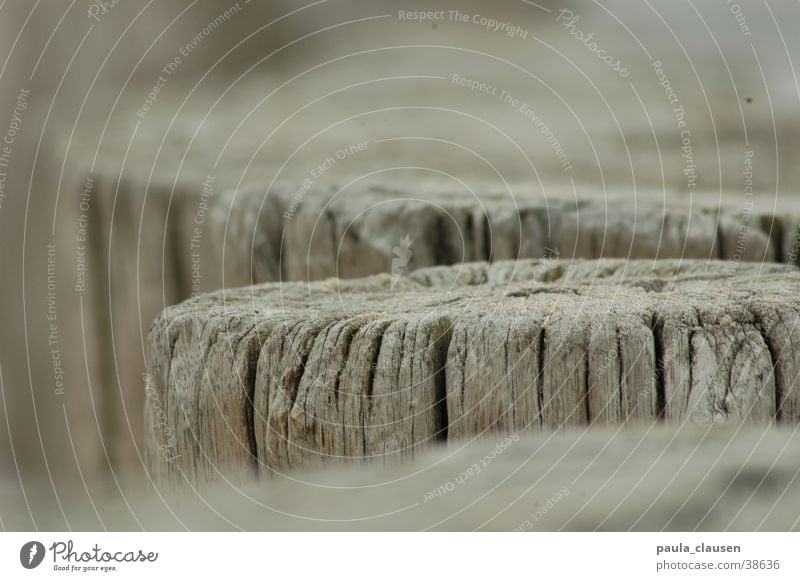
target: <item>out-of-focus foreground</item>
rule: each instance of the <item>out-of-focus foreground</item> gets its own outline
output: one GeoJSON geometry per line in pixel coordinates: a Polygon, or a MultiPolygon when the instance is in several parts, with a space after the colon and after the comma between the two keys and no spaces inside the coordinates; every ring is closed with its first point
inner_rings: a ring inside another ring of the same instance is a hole
{"type": "MultiPolygon", "coordinates": [[[[722,391],[719,417],[734,417],[739,375],[774,386],[765,422],[790,425],[706,434],[682,423],[674,430],[637,428],[622,435],[570,433],[507,433],[490,410],[475,422],[490,447],[514,435],[512,450],[484,466],[474,488],[447,485],[486,456],[477,446],[440,462],[444,450],[419,456],[418,464],[313,472],[308,510],[299,473],[277,476],[267,484],[223,487],[185,493],[184,513],[149,469],[144,412],[154,378],[146,370],[148,330],[159,311],[202,293],[263,282],[324,280],[387,273],[390,287],[417,268],[505,258],[707,259],[721,294],[730,292],[738,273],[759,280],[762,265],[793,293],[800,217],[797,114],[800,6],[787,2],[556,2],[443,3],[324,0],[305,3],[212,0],[67,2],[6,0],[0,6],[0,405],[0,524],[7,528],[400,528],[797,528],[797,515],[783,510],[798,493],[788,454],[797,447],[793,415],[781,406],[797,400],[795,353],[779,352],[760,319],[742,323],[772,369],[737,364],[744,341],[702,352],[711,361],[708,374],[687,346],[687,369],[698,369],[690,383],[722,391]],[[676,478],[659,501],[658,485],[679,466],[676,478]],[[185,508],[216,507],[195,519],[185,508]],[[363,493],[371,497],[363,511],[352,502],[363,493]],[[546,501],[554,512],[531,522],[546,501]],[[630,483],[630,498],[614,495],[630,483]],[[774,463],[750,465],[755,455],[774,463]]],[[[664,420],[664,372],[652,367],[652,416],[664,420]]],[[[193,416],[177,413],[172,426],[191,433],[193,416]]],[[[779,330],[791,345],[796,321],[784,319],[779,330]]],[[[605,318],[633,307],[616,296],[605,318]]],[[[656,359],[664,348],[652,334],[650,351],[656,359]]]]}

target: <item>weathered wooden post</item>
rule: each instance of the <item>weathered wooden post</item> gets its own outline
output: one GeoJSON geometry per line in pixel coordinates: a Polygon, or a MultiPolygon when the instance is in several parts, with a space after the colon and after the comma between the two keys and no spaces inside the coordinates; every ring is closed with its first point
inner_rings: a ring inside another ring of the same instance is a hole
{"type": "Polygon", "coordinates": [[[523,260],[424,269],[397,280],[386,274],[360,279],[262,285],[214,292],[166,309],[155,322],[149,338],[148,457],[154,474],[172,481],[242,480],[288,467],[343,462],[389,462],[410,457],[438,442],[458,442],[487,433],[504,434],[587,426],[665,422],[675,425],[795,422],[800,415],[800,361],[791,349],[798,332],[800,272],[782,265],[742,264],[732,278],[727,263],[715,261],[571,261],[523,260]]]}

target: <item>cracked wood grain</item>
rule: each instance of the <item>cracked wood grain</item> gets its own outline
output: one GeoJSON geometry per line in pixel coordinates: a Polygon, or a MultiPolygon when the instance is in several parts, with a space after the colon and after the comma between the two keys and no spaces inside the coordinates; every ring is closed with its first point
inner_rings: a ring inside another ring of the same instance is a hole
{"type": "Polygon", "coordinates": [[[389,275],[303,284],[269,284],[211,293],[164,310],[150,333],[150,374],[166,406],[166,426],[154,426],[152,409],[148,416],[148,457],[156,472],[178,479],[245,478],[254,471],[265,474],[291,467],[343,462],[402,462],[441,441],[456,442],[482,434],[571,429],[591,425],[647,425],[659,421],[707,425],[798,421],[800,366],[795,356],[800,271],[780,265],[740,263],[733,278],[727,261],[631,261],[606,259],[583,261],[505,261],[423,269],[394,281],[389,275]],[[176,433],[175,461],[161,452],[165,427],[176,433]]]}
{"type": "MultiPolygon", "coordinates": [[[[129,175],[123,180],[98,178],[92,207],[94,235],[90,241],[95,272],[86,305],[95,305],[97,324],[88,340],[99,352],[90,369],[96,389],[104,444],[103,461],[119,467],[137,467],[144,434],[138,421],[143,409],[141,374],[144,370],[142,346],[148,325],[160,310],[204,291],[281,280],[317,280],[329,277],[349,278],[391,271],[395,248],[406,234],[413,240],[409,262],[401,269],[404,275],[418,268],[470,261],[552,257],[730,258],[729,271],[736,271],[741,260],[796,262],[798,219],[793,212],[749,216],[747,236],[741,237],[742,216],[731,208],[715,208],[707,198],[693,205],[644,196],[634,204],[623,197],[588,198],[577,201],[565,196],[536,197],[524,191],[513,197],[490,189],[475,197],[442,186],[399,181],[390,187],[380,183],[366,183],[343,192],[322,180],[296,202],[297,184],[279,182],[269,190],[246,188],[241,191],[219,187],[206,200],[197,199],[204,177],[195,175],[196,185],[157,181],[148,186],[129,175]]],[[[538,280],[560,275],[550,263],[536,266],[538,280]]],[[[607,378],[589,378],[597,384],[584,390],[590,401],[600,393],[607,378]]],[[[463,275],[477,277],[468,284],[481,283],[479,271],[462,269],[463,275]]]]}

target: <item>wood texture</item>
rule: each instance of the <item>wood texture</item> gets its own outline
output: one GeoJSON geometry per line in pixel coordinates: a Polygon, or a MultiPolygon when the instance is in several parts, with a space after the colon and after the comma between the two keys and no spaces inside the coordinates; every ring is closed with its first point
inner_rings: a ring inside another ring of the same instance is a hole
{"type": "Polygon", "coordinates": [[[377,185],[339,190],[320,185],[307,191],[295,184],[283,184],[272,189],[240,192],[234,205],[214,213],[213,219],[226,223],[225,238],[216,241],[217,247],[231,246],[239,256],[248,255],[254,270],[250,283],[280,280],[316,280],[332,276],[355,277],[390,271],[394,249],[405,235],[415,241],[408,268],[476,261],[556,256],[578,258],[686,258],[776,262],[795,261],[784,247],[795,240],[797,215],[787,208],[778,213],[751,214],[733,205],[718,207],[711,195],[667,202],[650,195],[638,195],[634,204],[629,196],[585,195],[578,201],[565,196],[544,196],[521,188],[511,192],[485,191],[476,196],[435,185],[399,181],[393,188],[377,185]],[[256,226],[253,216],[265,216],[256,226]],[[275,243],[283,237],[283,247],[275,243]]]}
{"type": "MultiPolygon", "coordinates": [[[[101,86],[90,97],[77,127],[70,114],[44,145],[53,161],[44,171],[81,176],[42,189],[61,188],[62,209],[76,205],[84,175],[96,177],[91,223],[93,259],[84,304],[93,311],[73,326],[91,333],[71,361],[88,360],[87,378],[80,364],[68,391],[79,394],[91,382],[97,413],[87,413],[86,422],[99,424],[101,444],[94,462],[137,472],[144,434],[141,425],[144,333],[154,316],[163,308],[201,292],[271,281],[356,277],[391,271],[399,240],[408,235],[414,242],[405,272],[433,265],[558,255],[563,258],[684,258],[796,262],[798,205],[784,185],[798,183],[794,133],[774,129],[791,125],[797,107],[780,90],[752,94],[764,81],[747,44],[734,35],[725,48],[738,83],[752,95],[743,109],[737,87],[717,79],[716,47],[692,53],[694,66],[714,79],[699,91],[682,49],[663,41],[656,56],[679,95],[693,139],[692,163],[703,170],[690,189],[674,105],[667,100],[650,62],[627,62],[636,91],[587,51],[574,52],[575,41],[554,18],[532,18],[531,6],[525,4],[519,17],[542,42],[526,46],[537,55],[520,63],[520,43],[460,26],[415,29],[394,18],[374,20],[358,34],[327,46],[348,46],[356,38],[360,48],[323,66],[316,50],[287,57],[286,70],[272,67],[234,81],[229,70],[210,73],[198,87],[175,76],[144,116],[137,115],[153,85],[149,74],[128,84],[101,86]],[[507,93],[519,102],[471,90],[453,80],[466,75],[507,93]],[[749,151],[754,153],[753,196],[745,194],[742,171],[749,151]],[[570,55],[567,70],[552,65],[560,59],[545,46],[570,55]],[[204,199],[204,181],[213,180],[213,194],[204,199]],[[586,92],[585,70],[599,93],[586,92]],[[368,38],[382,49],[363,52],[368,38]]],[[[582,21],[604,38],[604,50],[630,54],[630,47],[603,10],[581,9],[582,21]]],[[[614,388],[607,380],[622,366],[639,361],[631,354],[608,366],[608,377],[598,379],[593,394],[614,388]]],[[[65,250],[75,246],[72,215],[60,215],[65,250]]],[[[625,411],[607,408],[609,419],[625,411]]],[[[596,348],[587,357],[604,357],[596,348]]]]}
{"type": "MultiPolygon", "coordinates": [[[[694,143],[717,143],[720,134],[728,136],[717,149],[695,147],[696,166],[706,168],[698,188],[688,191],[674,114],[657,83],[642,82],[636,91],[648,106],[646,116],[636,95],[616,78],[594,79],[614,109],[613,119],[585,94],[584,80],[560,74],[548,82],[554,92],[532,89],[529,76],[508,71],[495,61],[476,62],[472,52],[429,50],[422,59],[389,51],[369,56],[369,64],[348,58],[324,72],[314,69],[264,102],[264,97],[280,80],[269,75],[237,82],[211,75],[197,91],[174,80],[144,120],[135,114],[153,85],[132,86],[120,94],[110,118],[100,115],[82,120],[75,139],[50,145],[57,163],[82,177],[89,172],[96,178],[93,253],[103,258],[92,262],[86,304],[100,324],[84,324],[98,336],[86,339],[99,353],[78,353],[73,360],[90,359],[88,374],[102,409],[100,463],[137,471],[144,437],[141,422],[144,331],[161,309],[202,292],[265,282],[357,277],[391,271],[396,248],[407,235],[413,242],[405,273],[416,268],[472,261],[559,256],[563,258],[682,258],[796,262],[798,202],[778,185],[796,183],[797,164],[772,159],[775,137],[768,129],[775,118],[792,118],[794,106],[765,96],[748,109],[748,146],[758,150],[758,167],[776,167],[776,171],[755,171],[754,196],[744,195],[741,180],[744,144],[738,143],[738,94],[712,93],[716,120],[709,118],[705,92],[683,90],[681,105],[691,112],[694,143]],[[516,107],[453,83],[451,73],[465,70],[526,101],[554,129],[571,163],[567,172],[547,139],[516,107]],[[397,76],[377,82],[367,70],[380,70],[397,76]],[[339,151],[357,144],[366,148],[339,159],[339,151]],[[575,112],[565,110],[559,95],[567,96],[575,112]],[[204,197],[204,183],[211,177],[213,193],[204,197]],[[336,162],[321,173],[316,170],[331,158],[336,162]]],[[[574,40],[558,24],[538,23],[552,29],[554,46],[574,40]]],[[[673,81],[686,69],[683,52],[677,51],[669,68],[673,81]]],[[[410,29],[393,24],[385,32],[407,40],[410,29]]],[[[781,152],[794,151],[793,137],[781,136],[781,152]]],[[[491,41],[486,53],[497,55],[510,48],[491,41]]],[[[75,205],[79,187],[71,197],[65,180],[65,207],[75,205]]],[[[640,67],[641,79],[655,79],[649,65],[640,67]]],[[[454,46],[474,44],[454,31],[454,46]]],[[[65,219],[67,238],[74,236],[72,223],[65,219]]],[[[74,379],[76,393],[86,383],[74,379]]],[[[667,67],[671,55],[658,55],[667,67]]]]}
{"type": "MultiPolygon", "coordinates": [[[[407,236],[412,240],[401,274],[422,267],[492,259],[569,257],[723,258],[729,260],[727,269],[734,274],[742,260],[794,260],[785,248],[797,221],[792,212],[753,219],[745,246],[720,242],[736,238],[741,217],[732,208],[722,212],[702,204],[714,201],[699,195],[693,203],[670,202],[646,196],[633,206],[622,196],[577,201],[552,195],[546,199],[521,191],[515,196],[489,190],[477,197],[448,189],[434,182],[399,182],[391,188],[366,183],[342,193],[325,182],[313,185],[297,204],[297,184],[278,183],[268,192],[250,189],[235,193],[211,185],[212,194],[203,196],[203,176],[177,184],[157,181],[146,187],[137,180],[96,179],[93,192],[90,249],[94,257],[86,305],[96,305],[99,358],[93,382],[97,387],[105,454],[114,467],[138,466],[144,440],[140,419],[143,405],[144,339],[149,324],[160,310],[197,294],[221,288],[281,280],[317,280],[335,276],[347,278],[392,271],[400,241],[407,236]]],[[[610,418],[621,412],[609,409],[610,418]]]]}
{"type": "Polygon", "coordinates": [[[149,340],[149,364],[155,389],[167,415],[161,431],[148,428],[149,459],[155,474],[173,481],[244,477],[252,472],[335,462],[408,459],[439,441],[455,441],[484,434],[611,424],[648,424],[658,421],[707,425],[798,421],[798,365],[791,353],[797,323],[800,272],[780,265],[742,264],[732,279],[726,262],[684,261],[527,261],[426,268],[395,281],[390,275],[302,284],[268,284],[207,294],[165,310],[154,323],[149,340]],[[177,445],[171,458],[158,450],[169,437],[162,429],[173,430],[177,445]]]}

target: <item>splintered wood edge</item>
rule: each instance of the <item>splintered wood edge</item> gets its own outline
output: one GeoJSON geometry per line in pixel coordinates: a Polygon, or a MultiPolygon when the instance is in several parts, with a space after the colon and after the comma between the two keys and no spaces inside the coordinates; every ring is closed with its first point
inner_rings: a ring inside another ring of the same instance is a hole
{"type": "MultiPolygon", "coordinates": [[[[513,192],[498,192],[492,184],[477,188],[478,196],[466,195],[440,183],[409,180],[360,185],[342,192],[322,180],[298,198],[298,184],[278,183],[265,195],[264,190],[227,190],[222,176],[209,187],[203,174],[181,180],[147,184],[129,176],[120,183],[101,170],[93,181],[91,211],[101,223],[115,219],[110,240],[94,227],[90,241],[92,256],[132,257],[108,262],[93,260],[93,269],[101,269],[88,279],[87,296],[97,318],[96,361],[91,363],[107,413],[101,428],[107,452],[99,453],[104,464],[108,453],[113,464],[137,466],[143,432],[135,423],[125,430],[126,415],[140,416],[142,407],[141,374],[144,370],[140,334],[161,309],[199,293],[258,282],[360,277],[396,269],[402,275],[430,265],[530,257],[727,258],[735,265],[745,260],[795,263],[799,249],[797,211],[787,199],[777,211],[745,210],[729,202],[719,207],[719,196],[696,194],[689,201],[676,195],[637,194],[635,205],[625,196],[582,190],[580,201],[564,195],[537,196],[526,184],[513,186],[513,192]],[[406,259],[394,262],[404,239],[412,240],[406,259]],[[107,340],[112,331],[106,311],[113,317],[114,343],[107,340]],[[119,385],[118,391],[101,388],[108,385],[119,385]],[[136,277],[138,288],[126,283],[136,277]]],[[[75,237],[71,227],[63,235],[75,237]]]]}
{"type": "Polygon", "coordinates": [[[503,433],[618,423],[689,422],[698,424],[793,422],[800,418],[800,354],[790,347],[800,339],[800,273],[790,266],[741,263],[731,276],[731,263],[694,261],[530,261],[425,269],[399,280],[388,275],[304,284],[268,284],[207,294],[167,309],[155,321],[149,337],[148,458],[156,474],[174,480],[245,479],[270,470],[340,461],[403,460],[438,442],[459,440],[488,432],[503,433]]]}

